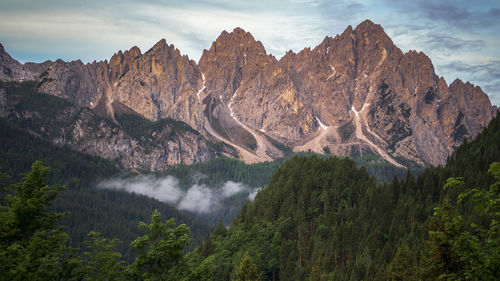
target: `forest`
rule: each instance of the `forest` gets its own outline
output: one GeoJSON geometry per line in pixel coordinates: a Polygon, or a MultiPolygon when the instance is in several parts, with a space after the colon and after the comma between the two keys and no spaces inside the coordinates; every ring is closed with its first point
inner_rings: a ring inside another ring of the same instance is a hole
{"type": "Polygon", "coordinates": [[[500,118],[496,117],[474,141],[464,144],[454,152],[444,167],[432,167],[425,170],[416,178],[410,171],[404,179],[395,178],[389,183],[378,183],[349,159],[309,157],[295,157],[284,163],[273,175],[267,187],[257,194],[254,202],[247,203],[228,230],[218,227],[198,249],[185,256],[194,269],[203,268],[203,280],[496,280],[500,274],[500,230],[499,226],[500,206],[500,157],[500,118]],[[246,270],[246,279],[239,278],[243,266],[246,270]]]}

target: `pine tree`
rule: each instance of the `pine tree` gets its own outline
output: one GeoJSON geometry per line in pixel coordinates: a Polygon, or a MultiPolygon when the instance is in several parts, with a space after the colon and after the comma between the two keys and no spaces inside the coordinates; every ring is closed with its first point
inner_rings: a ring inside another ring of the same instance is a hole
{"type": "Polygon", "coordinates": [[[410,250],[406,244],[404,244],[397,249],[396,255],[389,267],[391,276],[391,280],[395,281],[414,280],[418,280],[416,265],[415,256],[410,254],[410,250]]]}
{"type": "Polygon", "coordinates": [[[6,206],[0,206],[0,265],[0,276],[6,280],[51,280],[70,279],[76,275],[80,267],[79,259],[69,258],[71,253],[66,246],[67,236],[55,222],[62,214],[49,211],[48,207],[63,187],[58,185],[48,186],[45,181],[49,168],[42,165],[38,160],[32,166],[31,172],[25,175],[22,182],[13,185],[14,192],[5,197],[6,206]]]}
{"type": "Polygon", "coordinates": [[[128,268],[128,272],[131,278],[138,280],[154,280],[158,281],[167,280],[179,280],[185,273],[185,269],[183,252],[189,243],[189,228],[183,224],[175,228],[175,220],[171,219],[164,223],[162,221],[161,214],[157,210],[152,214],[151,225],[141,222],[139,227],[146,233],[132,242],[131,246],[137,250],[137,256],[133,264],[128,268]]]}
{"type": "Polygon", "coordinates": [[[259,273],[258,274],[257,266],[256,266],[248,252],[246,252],[240,262],[235,271],[236,279],[234,280],[239,281],[256,281],[261,280],[261,277],[259,273]]]}
{"type": "Polygon", "coordinates": [[[85,266],[85,280],[105,281],[122,280],[124,276],[125,262],[120,260],[122,256],[121,254],[115,251],[116,246],[120,240],[115,239],[111,240],[101,237],[101,234],[97,232],[91,231],[88,236],[89,236],[88,240],[84,241],[89,251],[83,252],[87,259],[85,266]]]}

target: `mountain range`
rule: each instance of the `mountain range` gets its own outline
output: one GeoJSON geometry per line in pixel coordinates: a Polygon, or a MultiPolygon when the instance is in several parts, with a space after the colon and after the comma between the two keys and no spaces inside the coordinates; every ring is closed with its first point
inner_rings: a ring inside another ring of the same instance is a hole
{"type": "Polygon", "coordinates": [[[375,153],[391,164],[402,167],[445,164],[447,158],[464,140],[474,138],[499,111],[479,87],[458,79],[449,84],[435,73],[431,60],[422,52],[411,51],[404,53],[395,45],[380,25],[366,20],[353,29],[350,25],[342,34],[325,38],[319,45],[296,53],[289,51],[280,60],[266,53],[264,46],[249,33],[240,28],[222,33],[202,55],[198,63],[190,59],[163,39],[143,54],[138,47],[115,53],[109,60],[84,64],[81,60],[20,64],[0,47],[0,103],[0,115],[23,124],[45,114],[52,115],[56,129],[51,133],[42,125],[28,127],[29,132],[60,145],[68,145],[74,149],[109,159],[127,169],[162,170],[174,165],[202,162],[221,155],[240,158],[249,163],[273,160],[291,151],[310,151],[348,156],[375,153]],[[24,87],[35,93],[49,94],[70,102],[64,108],[43,113],[35,106],[31,108],[20,107],[16,89],[24,87]],[[18,86],[8,82],[36,81],[18,86]]]}

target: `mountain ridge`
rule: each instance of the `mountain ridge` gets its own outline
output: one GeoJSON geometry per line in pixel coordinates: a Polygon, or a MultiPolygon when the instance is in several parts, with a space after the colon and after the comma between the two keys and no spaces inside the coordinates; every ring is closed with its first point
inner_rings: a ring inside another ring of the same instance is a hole
{"type": "Polygon", "coordinates": [[[208,50],[204,50],[198,64],[162,39],[144,54],[135,46],[128,50],[115,53],[109,60],[84,64],[80,61],[64,62],[60,60],[28,69],[2,51],[0,65],[3,75],[0,80],[21,80],[35,77],[38,91],[68,99],[78,107],[105,108],[102,112],[114,119],[113,102],[118,102],[147,119],[154,121],[165,118],[173,118],[184,122],[211,140],[224,142],[234,147],[242,159],[248,162],[266,161],[283,156],[282,145],[297,151],[329,152],[347,156],[357,153],[375,152],[387,161],[399,166],[441,164],[464,139],[471,139],[485,127],[497,111],[481,88],[458,80],[448,85],[444,79],[436,75],[431,60],[422,52],[411,51],[404,53],[395,45],[380,25],[367,20],[353,28],[349,25],[343,33],[334,37],[327,36],[317,47],[304,49],[297,53],[290,51],[278,60],[267,53],[262,43],[241,28],[236,28],[231,32],[223,31],[208,50]]]}

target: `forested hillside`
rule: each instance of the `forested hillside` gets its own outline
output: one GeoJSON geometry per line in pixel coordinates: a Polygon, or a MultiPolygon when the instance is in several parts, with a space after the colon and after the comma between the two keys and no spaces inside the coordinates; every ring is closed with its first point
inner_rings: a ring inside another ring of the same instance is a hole
{"type": "MultiPolygon", "coordinates": [[[[437,243],[434,236],[429,237],[429,231],[435,233],[444,222],[433,216],[436,205],[460,216],[463,220],[462,231],[470,229],[470,223],[486,227],[498,219],[499,213],[486,215],[472,211],[472,201],[461,204],[445,203],[456,201],[457,194],[475,187],[487,188],[495,182],[493,176],[487,173],[490,164],[500,160],[500,118],[496,117],[484,131],[471,143],[466,143],[451,156],[446,166],[427,169],[416,178],[410,172],[404,180],[394,179],[391,183],[382,184],[369,177],[364,168],[357,168],[350,159],[307,157],[294,157],[283,164],[272,177],[268,186],[258,194],[254,202],[246,204],[229,229],[218,228],[201,246],[188,256],[193,267],[211,265],[205,276],[206,280],[234,280],[241,272],[241,264],[252,264],[254,280],[404,280],[433,279],[443,274],[456,278],[464,272],[467,264],[460,261],[459,252],[436,257],[435,252],[442,252],[453,247],[437,243]],[[442,190],[449,177],[464,177],[465,183],[456,189],[442,190]],[[449,259],[455,259],[456,263],[451,265],[449,259]]],[[[476,241],[479,253],[493,252],[493,259],[498,256],[498,246],[489,250],[476,241]]],[[[498,226],[490,238],[499,243],[498,226]]],[[[494,280],[490,278],[497,270],[485,275],[484,280],[494,280]]],[[[498,182],[496,190],[490,195],[492,200],[498,195],[498,182]]],[[[494,208],[498,208],[498,202],[494,202],[494,208]]]]}
{"type": "MultiPolygon", "coordinates": [[[[5,185],[19,180],[22,174],[28,171],[33,162],[40,160],[51,168],[47,179],[49,183],[59,183],[67,186],[56,199],[53,205],[56,210],[70,213],[61,221],[70,237],[70,244],[78,248],[90,230],[96,230],[108,237],[116,237],[123,241],[118,247],[125,255],[128,250],[127,244],[138,234],[137,222],[146,220],[154,209],[158,209],[167,217],[174,217],[181,223],[185,223],[191,227],[192,247],[197,246],[207,235],[211,225],[212,229],[221,219],[227,226],[239,212],[241,207],[248,200],[246,196],[235,196],[221,202],[222,207],[209,213],[200,214],[181,212],[166,204],[141,195],[132,194],[121,191],[96,189],[95,185],[104,179],[113,178],[124,173],[108,160],[76,152],[67,147],[59,147],[26,133],[19,124],[0,118],[2,133],[0,137],[0,171],[12,177],[5,181],[5,185]]],[[[211,188],[218,188],[227,181],[240,182],[251,188],[261,188],[267,184],[271,175],[286,159],[279,159],[274,161],[250,165],[235,159],[217,158],[210,161],[189,166],[181,165],[154,175],[160,178],[169,175],[176,176],[182,188],[186,189],[195,184],[203,184],[211,188]]],[[[403,171],[369,155],[357,158],[359,165],[365,165],[369,171],[387,178],[395,173],[401,175],[403,171]]],[[[59,99],[53,97],[48,97],[52,103],[59,99]]],[[[125,173],[127,178],[135,174],[125,173]]],[[[50,112],[40,108],[39,112],[50,112]]]]}
{"type": "Polygon", "coordinates": [[[98,233],[89,230],[89,235],[83,244],[83,253],[67,247],[68,236],[56,222],[61,215],[47,209],[62,187],[44,184],[49,169],[36,162],[32,167],[32,171],[11,187],[0,208],[0,217],[4,223],[0,229],[0,275],[10,280],[261,280],[438,280],[495,280],[499,275],[500,231],[500,162],[491,163],[500,158],[500,116],[474,141],[466,144],[451,157],[447,166],[427,169],[417,179],[409,172],[404,180],[395,179],[389,184],[378,183],[350,159],[322,158],[315,156],[295,156],[285,162],[273,175],[268,185],[257,196],[254,202],[247,203],[228,230],[220,223],[204,243],[184,258],[183,251],[189,244],[189,228],[184,225],[175,226],[174,220],[164,221],[159,211],[152,212],[151,223],[139,223],[142,233],[127,248],[136,255],[134,261],[128,264],[116,250],[120,240],[104,238],[98,233]]]}
{"type": "Polygon", "coordinates": [[[50,166],[50,171],[47,175],[47,183],[52,184],[62,184],[67,187],[60,192],[52,205],[54,210],[69,213],[61,219],[61,224],[66,227],[65,231],[70,235],[70,246],[81,247],[81,242],[86,238],[89,231],[98,231],[109,237],[119,238],[123,243],[118,245],[120,250],[125,254],[129,251],[128,244],[139,234],[138,222],[147,220],[155,209],[159,210],[167,217],[176,218],[178,222],[188,224],[192,229],[191,233],[193,246],[199,244],[211,229],[207,224],[197,221],[193,216],[181,212],[165,203],[145,196],[127,193],[122,191],[95,189],[95,185],[101,180],[123,172],[108,160],[76,152],[66,147],[60,148],[38,138],[34,137],[15,127],[4,119],[0,118],[0,172],[7,174],[9,178],[4,179],[2,183],[2,200],[8,185],[21,179],[23,173],[29,172],[31,166],[35,161],[40,160],[46,165],[50,166]]]}

